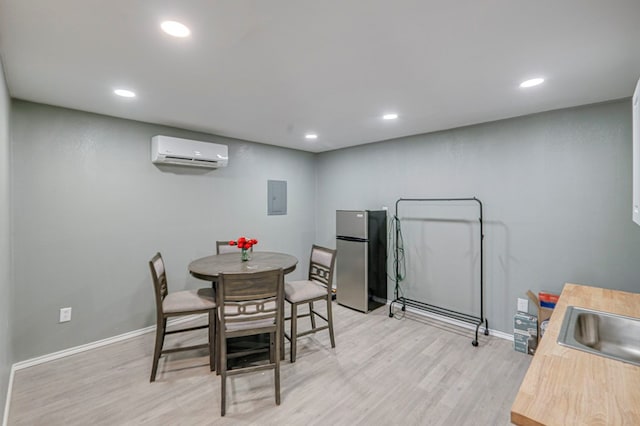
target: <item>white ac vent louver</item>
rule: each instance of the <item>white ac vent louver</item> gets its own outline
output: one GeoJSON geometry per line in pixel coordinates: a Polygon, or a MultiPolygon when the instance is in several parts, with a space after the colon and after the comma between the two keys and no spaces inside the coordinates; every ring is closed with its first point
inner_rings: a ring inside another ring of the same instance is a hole
{"type": "Polygon", "coordinates": [[[151,159],[154,164],[168,164],[199,167],[212,168],[226,167],[228,163],[228,147],[225,145],[207,142],[191,140],[161,135],[152,136],[151,151],[151,159]]]}

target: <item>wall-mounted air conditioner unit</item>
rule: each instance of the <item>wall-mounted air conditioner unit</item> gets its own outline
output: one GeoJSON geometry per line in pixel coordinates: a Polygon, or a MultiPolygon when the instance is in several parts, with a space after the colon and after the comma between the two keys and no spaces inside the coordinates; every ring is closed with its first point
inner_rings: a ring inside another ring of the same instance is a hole
{"type": "Polygon", "coordinates": [[[226,167],[228,163],[228,147],[225,145],[179,138],[160,135],[152,137],[151,150],[151,159],[154,164],[169,164],[213,168],[226,167]]]}

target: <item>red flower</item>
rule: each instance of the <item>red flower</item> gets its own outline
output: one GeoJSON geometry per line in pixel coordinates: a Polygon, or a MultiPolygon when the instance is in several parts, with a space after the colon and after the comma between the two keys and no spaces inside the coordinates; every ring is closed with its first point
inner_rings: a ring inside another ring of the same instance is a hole
{"type": "Polygon", "coordinates": [[[233,240],[229,241],[229,245],[232,246],[236,245],[241,249],[249,249],[254,245],[258,244],[258,240],[254,239],[247,239],[247,238],[243,236],[244,237],[239,237],[236,242],[233,240]]]}

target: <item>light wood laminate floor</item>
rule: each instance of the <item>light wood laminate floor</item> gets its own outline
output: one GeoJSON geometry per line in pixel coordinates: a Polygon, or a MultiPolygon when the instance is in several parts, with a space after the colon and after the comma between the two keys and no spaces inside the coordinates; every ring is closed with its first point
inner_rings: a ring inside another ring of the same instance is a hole
{"type": "MultiPolygon", "coordinates": [[[[18,371],[15,375],[9,417],[10,425],[267,425],[507,425],[512,402],[530,362],[530,356],[513,351],[511,341],[480,335],[480,347],[471,346],[473,332],[414,314],[398,312],[397,318],[389,318],[387,307],[382,307],[366,315],[334,304],[336,348],[331,350],[327,331],[298,340],[298,357],[296,363],[283,362],[281,373],[282,401],[280,407],[274,404],[273,372],[261,372],[228,378],[227,415],[220,418],[220,377],[210,372],[206,353],[188,352],[161,357],[156,383],[149,383],[154,334],[149,334],[18,371]]],[[[178,335],[168,337],[168,341],[186,344],[195,339],[206,339],[204,331],[188,341],[178,335]]]]}

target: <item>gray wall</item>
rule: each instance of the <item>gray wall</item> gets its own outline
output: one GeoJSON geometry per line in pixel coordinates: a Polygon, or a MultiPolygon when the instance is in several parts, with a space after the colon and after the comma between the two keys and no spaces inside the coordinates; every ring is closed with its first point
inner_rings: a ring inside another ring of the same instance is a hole
{"type": "Polygon", "coordinates": [[[306,272],[308,253],[315,236],[315,160],[313,154],[81,112],[14,100],[12,114],[13,185],[15,305],[13,346],[16,360],[23,360],[148,326],[154,323],[155,308],[147,261],[159,250],[167,263],[170,291],[208,285],[189,276],[187,266],[192,259],[215,253],[215,239],[234,239],[242,235],[259,239],[256,249],[281,251],[296,255],[302,262],[290,278],[301,278],[306,272]],[[155,133],[228,144],[230,159],[228,168],[214,170],[185,168],[157,167],[150,162],[150,140],[155,133]],[[268,179],[288,181],[288,214],[284,216],[266,216],[268,179]],[[72,322],[58,324],[59,308],[73,307],[72,322]]]}
{"type": "MultiPolygon", "coordinates": [[[[631,121],[629,100],[569,109],[325,153],[318,155],[14,100],[11,113],[12,189],[14,194],[11,206],[13,218],[13,355],[3,366],[5,372],[11,360],[22,360],[152,325],[154,310],[147,261],[158,249],[166,258],[171,290],[203,286],[186,273],[189,260],[214,252],[216,239],[234,238],[242,234],[260,239],[259,249],[285,251],[296,255],[302,263],[292,278],[304,276],[310,243],[316,242],[335,247],[335,209],[392,208],[398,197],[477,196],[484,202],[486,309],[491,328],[510,332],[516,297],[524,297],[526,289],[560,291],[564,282],[575,282],[639,292],[640,228],[631,222],[631,121]],[[149,160],[149,140],[155,133],[228,143],[231,158],[229,168],[211,171],[153,166],[149,160]],[[289,203],[287,216],[266,216],[267,179],[288,180],[289,203]],[[58,309],[73,306],[72,322],[58,325],[58,309]]],[[[473,237],[457,231],[456,244],[450,243],[441,230],[425,247],[435,256],[437,250],[473,242],[473,237]]],[[[449,282],[437,296],[457,300],[463,291],[449,282]]],[[[471,259],[463,276],[470,277],[477,265],[477,253],[462,252],[459,256],[471,259]]],[[[426,279],[431,286],[446,273],[446,267],[426,279]]],[[[8,213],[3,206],[1,231],[8,232],[8,213]]],[[[10,293],[8,273],[4,272],[1,293],[10,293]]],[[[0,260],[9,263],[9,249],[0,252],[0,260]]],[[[0,188],[8,189],[5,164],[0,188]]],[[[409,272],[417,273],[424,266],[409,264],[409,272]]],[[[9,105],[0,114],[7,121],[9,105]]],[[[8,151],[5,135],[2,149],[8,151]]]]}
{"type": "MultiPolygon", "coordinates": [[[[329,152],[318,155],[317,170],[317,230],[319,243],[334,246],[336,209],[378,209],[385,204],[391,211],[398,197],[429,197],[476,196],[484,202],[485,232],[485,250],[486,314],[491,328],[511,333],[517,297],[526,297],[526,289],[560,292],[565,281],[632,291],[640,291],[640,227],[631,222],[631,107],[629,99],[617,102],[557,111],[329,152]]],[[[440,286],[451,302],[460,297],[462,291],[456,282],[430,282],[427,276],[424,285],[440,286]]],[[[432,247],[448,247],[448,240],[441,236],[439,241],[432,241],[432,247]]],[[[407,265],[410,270],[419,266],[415,263],[407,265]]],[[[390,280],[389,295],[393,288],[390,280]]]]}
{"type": "Polygon", "coordinates": [[[10,213],[11,200],[10,193],[10,141],[9,136],[10,100],[5,82],[3,67],[0,60],[0,418],[4,410],[4,402],[6,398],[10,369],[13,362],[11,351],[11,286],[10,213]]]}

